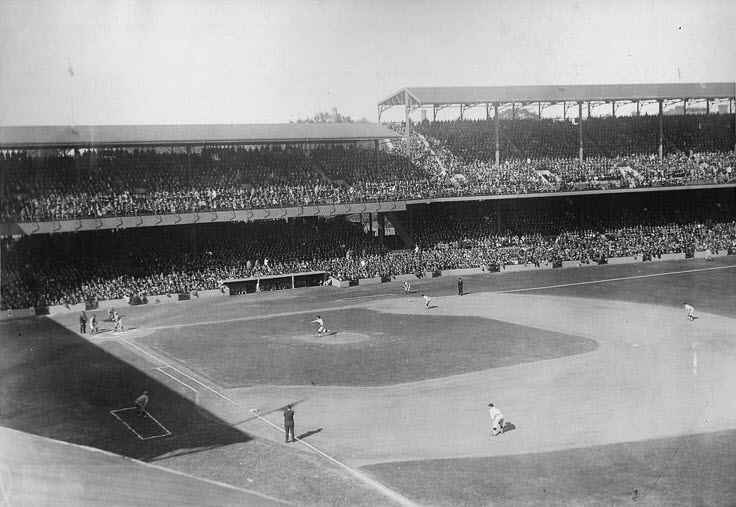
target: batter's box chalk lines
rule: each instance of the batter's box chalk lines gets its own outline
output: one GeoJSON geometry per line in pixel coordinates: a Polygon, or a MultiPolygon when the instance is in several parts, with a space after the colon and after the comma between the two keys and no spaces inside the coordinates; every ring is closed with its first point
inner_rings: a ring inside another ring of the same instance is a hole
{"type": "Polygon", "coordinates": [[[119,339],[146,355],[150,357],[163,366],[156,368],[161,372],[163,367],[169,368],[184,376],[205,388],[221,398],[233,404],[237,404],[234,401],[203,383],[182,371],[156,356],[147,351],[124,338],[119,339]]]}
{"type": "MultiPolygon", "coordinates": [[[[166,367],[170,368],[205,388],[219,397],[235,405],[235,402],[226,396],[189,375],[178,369],[172,366],[167,364],[166,367]]],[[[156,368],[163,373],[163,367],[156,368]]]]}
{"type": "Polygon", "coordinates": [[[140,434],[125,421],[121,417],[117,415],[117,413],[136,410],[136,407],[129,407],[110,411],[110,413],[120,421],[132,432],[141,440],[147,440],[156,438],[160,438],[172,435],[172,433],[166,428],[156,419],[149,413],[151,412],[146,411],[147,417],[149,418],[157,424],[163,432],[163,433],[151,436],[145,437],[140,434]]]}

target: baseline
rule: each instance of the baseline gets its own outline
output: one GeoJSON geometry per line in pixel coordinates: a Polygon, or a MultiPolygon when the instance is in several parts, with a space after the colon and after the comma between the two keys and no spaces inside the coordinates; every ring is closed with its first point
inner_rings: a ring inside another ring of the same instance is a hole
{"type": "MultiPolygon", "coordinates": [[[[353,476],[382,493],[396,502],[406,507],[415,507],[418,505],[399,493],[389,488],[383,484],[354,469],[325,453],[314,446],[295,436],[293,438],[325,458],[340,466],[352,474],[353,476]]],[[[264,418],[258,413],[258,409],[250,409],[255,416],[269,425],[281,433],[284,430],[270,421],[264,418]]]]}
{"type": "Polygon", "coordinates": [[[673,275],[709,271],[725,269],[731,269],[736,268],[736,264],[732,266],[720,266],[716,267],[667,272],[642,275],[636,275],[623,277],[595,280],[579,282],[571,282],[569,283],[544,286],[496,291],[491,292],[499,294],[548,289],[574,286],[601,283],[616,281],[628,280],[673,275]]]}

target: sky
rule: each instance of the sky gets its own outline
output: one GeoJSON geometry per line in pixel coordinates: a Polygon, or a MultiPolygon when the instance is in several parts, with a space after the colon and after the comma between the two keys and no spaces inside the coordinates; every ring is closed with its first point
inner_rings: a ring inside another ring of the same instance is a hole
{"type": "MultiPolygon", "coordinates": [[[[554,85],[628,83],[736,82],[736,0],[361,0],[48,0],[0,0],[0,125],[67,125],[277,123],[295,121],[335,107],[343,115],[377,121],[377,102],[406,86],[554,85]]],[[[399,119],[404,112],[395,107],[382,119],[399,119]]]]}

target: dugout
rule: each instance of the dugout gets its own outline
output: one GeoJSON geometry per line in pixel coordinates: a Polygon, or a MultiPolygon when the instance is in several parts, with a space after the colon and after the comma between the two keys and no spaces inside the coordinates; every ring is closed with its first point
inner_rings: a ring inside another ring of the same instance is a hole
{"type": "Polygon", "coordinates": [[[249,293],[262,292],[306,287],[323,286],[328,279],[328,273],[324,271],[315,271],[317,272],[297,273],[293,273],[278,275],[270,275],[264,276],[222,280],[220,283],[228,287],[231,296],[249,293]]]}

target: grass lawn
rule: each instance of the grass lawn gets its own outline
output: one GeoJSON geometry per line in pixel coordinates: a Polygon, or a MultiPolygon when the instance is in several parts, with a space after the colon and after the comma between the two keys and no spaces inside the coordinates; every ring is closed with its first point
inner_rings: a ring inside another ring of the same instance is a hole
{"type": "Polygon", "coordinates": [[[643,505],[676,507],[711,506],[736,506],[736,431],[723,432],[537,454],[495,457],[399,462],[368,466],[362,469],[382,482],[421,504],[437,506],[470,506],[503,505],[552,507],[557,506],[620,506],[633,504],[634,490],[638,490],[637,501],[643,505]]]}
{"type": "Polygon", "coordinates": [[[338,333],[363,333],[367,339],[356,343],[326,344],[316,342],[316,324],[310,324],[311,315],[299,314],[236,322],[226,322],[208,327],[192,326],[162,330],[139,341],[204,374],[219,384],[231,387],[263,385],[309,385],[380,386],[429,379],[587,352],[597,348],[597,342],[586,338],[551,332],[483,318],[422,315],[393,315],[358,308],[321,313],[327,326],[338,333]]]}

